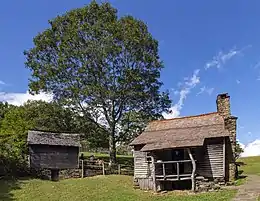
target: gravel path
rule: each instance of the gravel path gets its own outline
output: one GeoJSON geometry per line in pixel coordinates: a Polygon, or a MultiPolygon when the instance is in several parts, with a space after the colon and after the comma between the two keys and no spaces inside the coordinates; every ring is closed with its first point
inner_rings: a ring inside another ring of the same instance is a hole
{"type": "Polygon", "coordinates": [[[257,201],[257,200],[260,195],[260,176],[254,175],[248,175],[247,180],[245,184],[238,187],[238,191],[233,201],[257,201]]]}

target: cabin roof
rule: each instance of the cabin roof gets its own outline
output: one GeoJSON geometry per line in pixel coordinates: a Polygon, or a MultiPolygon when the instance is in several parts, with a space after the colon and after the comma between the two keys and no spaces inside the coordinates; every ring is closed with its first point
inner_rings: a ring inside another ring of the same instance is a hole
{"type": "Polygon", "coordinates": [[[28,134],[27,141],[29,145],[52,145],[67,146],[80,147],[80,136],[79,134],[57,133],[48,132],[36,131],[28,131],[28,134]]]}
{"type": "Polygon", "coordinates": [[[230,135],[229,131],[224,128],[224,119],[217,111],[212,113],[202,114],[201,115],[184,117],[165,120],[158,120],[150,122],[143,133],[133,140],[130,145],[145,145],[140,151],[148,151],[162,149],[182,147],[187,147],[202,146],[206,138],[224,137],[230,135]]]}

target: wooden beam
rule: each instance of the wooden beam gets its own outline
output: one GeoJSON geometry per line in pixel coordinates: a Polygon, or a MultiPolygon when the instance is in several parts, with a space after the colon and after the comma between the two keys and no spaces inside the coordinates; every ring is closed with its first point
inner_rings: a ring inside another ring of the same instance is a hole
{"type": "Polygon", "coordinates": [[[191,180],[191,177],[182,177],[184,178],[176,179],[165,179],[167,180],[163,179],[157,179],[157,181],[177,181],[182,180],[180,181],[185,180],[191,180]]]}
{"type": "Polygon", "coordinates": [[[59,169],[51,169],[51,180],[54,181],[59,181],[59,169]]]}
{"type": "Polygon", "coordinates": [[[177,163],[177,177],[179,180],[180,174],[179,167],[179,163],[177,163]]]}
{"type": "Polygon", "coordinates": [[[121,172],[121,168],[119,163],[118,165],[118,173],[120,176],[121,172]]]}
{"type": "Polygon", "coordinates": [[[82,158],[81,163],[81,167],[82,165],[81,169],[82,167],[81,178],[84,178],[84,160],[82,158]]]}
{"type": "Polygon", "coordinates": [[[196,163],[192,155],[190,148],[187,149],[187,150],[190,158],[192,162],[192,168],[193,166],[191,179],[192,181],[192,191],[195,191],[196,189],[195,183],[196,185],[195,181],[195,177],[196,167],[196,163]]]}
{"type": "Polygon", "coordinates": [[[102,172],[104,176],[105,174],[105,164],[106,163],[102,162],[102,172]]]}
{"type": "Polygon", "coordinates": [[[152,165],[153,171],[152,170],[153,175],[152,173],[153,181],[153,189],[156,193],[157,192],[156,177],[155,173],[156,175],[155,165],[155,161],[153,156],[151,156],[152,161],[152,165]]]}
{"type": "Polygon", "coordinates": [[[226,140],[224,136],[223,141],[223,175],[225,180],[226,178],[225,179],[226,176],[226,155],[225,157],[226,153],[226,140]]]}
{"type": "MultiPolygon", "coordinates": [[[[192,174],[180,174],[179,177],[191,177],[192,174]]],[[[176,175],[167,175],[165,176],[166,178],[173,177],[178,177],[177,173],[176,175]]],[[[165,175],[156,175],[156,178],[163,178],[164,176],[165,175]]]]}
{"type": "Polygon", "coordinates": [[[166,174],[165,173],[165,164],[163,162],[162,166],[163,170],[163,175],[165,179],[166,174]]]}
{"type": "Polygon", "coordinates": [[[175,163],[179,163],[192,162],[191,160],[180,160],[178,161],[159,161],[154,163],[157,164],[164,164],[175,163]]]}

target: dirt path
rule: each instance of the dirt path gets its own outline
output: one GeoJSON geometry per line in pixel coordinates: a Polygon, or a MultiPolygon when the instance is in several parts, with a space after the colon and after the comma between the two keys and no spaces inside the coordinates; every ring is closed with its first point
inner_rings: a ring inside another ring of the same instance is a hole
{"type": "Polygon", "coordinates": [[[257,201],[257,199],[260,195],[260,176],[254,175],[248,175],[247,180],[245,184],[238,187],[238,191],[233,201],[257,201]]]}

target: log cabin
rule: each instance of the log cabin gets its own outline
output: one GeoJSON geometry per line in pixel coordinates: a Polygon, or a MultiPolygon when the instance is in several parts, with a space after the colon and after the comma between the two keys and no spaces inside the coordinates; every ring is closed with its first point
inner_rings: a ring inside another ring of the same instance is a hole
{"type": "Polygon", "coordinates": [[[158,120],[150,122],[143,132],[129,144],[134,147],[134,180],[140,189],[159,191],[164,190],[170,190],[179,189],[181,185],[187,186],[194,191],[199,188],[200,180],[207,181],[218,181],[225,182],[235,180],[235,161],[234,154],[236,143],[236,125],[237,117],[231,115],[230,106],[230,96],[227,93],[223,94],[218,94],[216,102],[218,111],[210,113],[163,120],[158,120]]]}
{"type": "Polygon", "coordinates": [[[29,131],[27,140],[29,151],[29,164],[31,168],[38,169],[47,169],[51,170],[51,177],[53,181],[57,181],[59,178],[59,170],[68,169],[73,169],[79,167],[79,159],[80,137],[78,134],[58,133],[45,132],[39,131],[29,131]]]}

